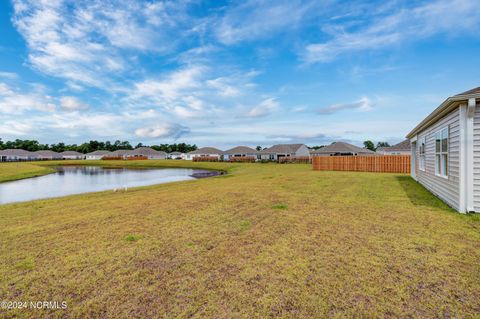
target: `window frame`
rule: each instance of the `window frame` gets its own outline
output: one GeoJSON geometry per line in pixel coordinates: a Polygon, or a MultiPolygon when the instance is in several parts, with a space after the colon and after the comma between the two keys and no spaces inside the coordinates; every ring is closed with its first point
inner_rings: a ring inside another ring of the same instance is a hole
{"type": "Polygon", "coordinates": [[[424,173],[426,170],[426,146],[427,142],[426,140],[426,136],[424,136],[419,139],[419,170],[423,171],[424,173]]]}
{"type": "Polygon", "coordinates": [[[450,131],[448,125],[435,132],[434,141],[435,139],[435,175],[442,178],[448,179],[449,173],[449,151],[450,147],[449,142],[450,142],[449,135],[450,131]],[[439,141],[439,149],[437,149],[437,141],[439,141]],[[446,139],[446,145],[444,145],[443,140],[446,139]],[[446,150],[442,149],[446,146],[446,150]]]}

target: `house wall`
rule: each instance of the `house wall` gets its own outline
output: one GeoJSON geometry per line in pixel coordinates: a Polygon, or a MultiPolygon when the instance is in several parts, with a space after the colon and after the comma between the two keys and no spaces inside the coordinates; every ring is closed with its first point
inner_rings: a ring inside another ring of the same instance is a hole
{"type": "MultiPolygon", "coordinates": [[[[460,116],[459,107],[426,129],[417,134],[418,142],[426,135],[425,166],[425,172],[417,168],[417,180],[425,187],[455,209],[459,210],[459,174],[460,146],[460,116]],[[446,126],[450,127],[449,128],[448,179],[435,175],[435,133],[446,126]]],[[[420,163],[418,146],[421,144],[417,142],[416,162],[420,163]]]]}
{"type": "Polygon", "coordinates": [[[473,153],[474,151],[473,165],[474,183],[473,190],[473,196],[474,206],[475,212],[480,212],[480,101],[477,101],[474,119],[473,153]]]}
{"type": "Polygon", "coordinates": [[[310,153],[308,147],[306,145],[303,145],[295,152],[295,156],[310,156],[310,153]]]}

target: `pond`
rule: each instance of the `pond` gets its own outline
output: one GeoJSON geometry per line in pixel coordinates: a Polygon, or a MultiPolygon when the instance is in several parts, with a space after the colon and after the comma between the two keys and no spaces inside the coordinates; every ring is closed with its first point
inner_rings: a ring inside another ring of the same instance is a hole
{"type": "Polygon", "coordinates": [[[129,188],[179,181],[190,180],[217,175],[220,172],[192,169],[176,168],[142,169],[120,168],[111,168],[92,166],[65,166],[56,168],[56,172],[48,175],[32,178],[9,182],[0,183],[0,204],[50,198],[83,193],[109,190],[124,191],[129,188]]]}

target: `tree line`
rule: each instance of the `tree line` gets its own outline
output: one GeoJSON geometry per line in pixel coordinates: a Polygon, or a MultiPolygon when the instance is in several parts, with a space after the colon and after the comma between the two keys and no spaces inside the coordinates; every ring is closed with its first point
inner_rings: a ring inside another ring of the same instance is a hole
{"type": "Polygon", "coordinates": [[[183,143],[152,145],[144,145],[143,143],[139,143],[133,147],[130,142],[117,140],[113,143],[109,141],[105,142],[94,140],[80,144],[66,144],[62,142],[54,144],[42,144],[35,140],[25,140],[17,139],[13,141],[3,141],[0,137],[0,150],[9,149],[21,149],[33,152],[41,150],[51,150],[56,152],[71,151],[76,151],[82,153],[87,153],[99,150],[115,151],[120,149],[131,150],[138,147],[147,146],[159,151],[163,151],[168,153],[173,152],[179,152],[186,153],[197,149],[197,145],[183,143]]]}

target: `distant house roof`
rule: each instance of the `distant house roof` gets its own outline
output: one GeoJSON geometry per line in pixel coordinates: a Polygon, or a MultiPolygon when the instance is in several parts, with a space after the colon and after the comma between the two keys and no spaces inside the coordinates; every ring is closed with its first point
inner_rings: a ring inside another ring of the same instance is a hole
{"type": "Polygon", "coordinates": [[[166,153],[162,151],[157,151],[149,147],[140,147],[128,153],[130,155],[166,155],[166,153]]]}
{"type": "Polygon", "coordinates": [[[348,143],[342,142],[336,142],[312,152],[312,154],[367,154],[374,154],[376,153],[372,151],[365,148],[361,148],[357,146],[348,143]]]}
{"type": "Polygon", "coordinates": [[[60,155],[65,156],[84,156],[84,154],[74,151],[63,151],[65,152],[61,152],[60,155]]]}
{"type": "Polygon", "coordinates": [[[258,152],[254,149],[246,146],[238,146],[233,148],[232,148],[222,153],[227,154],[229,155],[232,154],[255,154],[258,152]]]}
{"type": "Polygon", "coordinates": [[[472,89],[453,96],[448,98],[429,115],[421,122],[409,133],[408,132],[407,138],[413,138],[417,134],[437,121],[446,115],[454,109],[461,103],[465,103],[468,99],[473,98],[477,99],[480,98],[480,87],[472,89]]]}
{"type": "Polygon", "coordinates": [[[188,154],[223,154],[223,151],[220,150],[216,148],[212,147],[202,147],[204,148],[200,148],[194,151],[189,152],[188,154]]]}
{"type": "Polygon", "coordinates": [[[176,152],[171,152],[170,155],[182,155],[183,153],[175,151],[176,152]]]}
{"type": "Polygon", "coordinates": [[[42,157],[60,157],[62,156],[58,153],[50,150],[39,150],[41,151],[36,151],[35,153],[42,157]]]}
{"type": "Polygon", "coordinates": [[[389,147],[381,147],[377,148],[377,152],[391,152],[410,151],[411,149],[410,142],[408,139],[389,147]]]}
{"type": "Polygon", "coordinates": [[[0,155],[7,156],[23,156],[38,157],[38,154],[28,151],[21,149],[8,149],[0,151],[0,155]]]}
{"type": "Polygon", "coordinates": [[[260,154],[289,154],[296,153],[298,149],[304,145],[305,144],[276,144],[278,145],[273,145],[273,146],[264,150],[257,152],[260,154]]]}
{"type": "Polygon", "coordinates": [[[87,155],[105,155],[109,153],[110,153],[110,151],[104,150],[96,150],[98,151],[94,151],[86,154],[87,155]]]}
{"type": "Polygon", "coordinates": [[[120,149],[122,150],[117,150],[109,153],[108,155],[115,156],[122,156],[128,154],[132,152],[132,150],[128,150],[120,149]]]}

